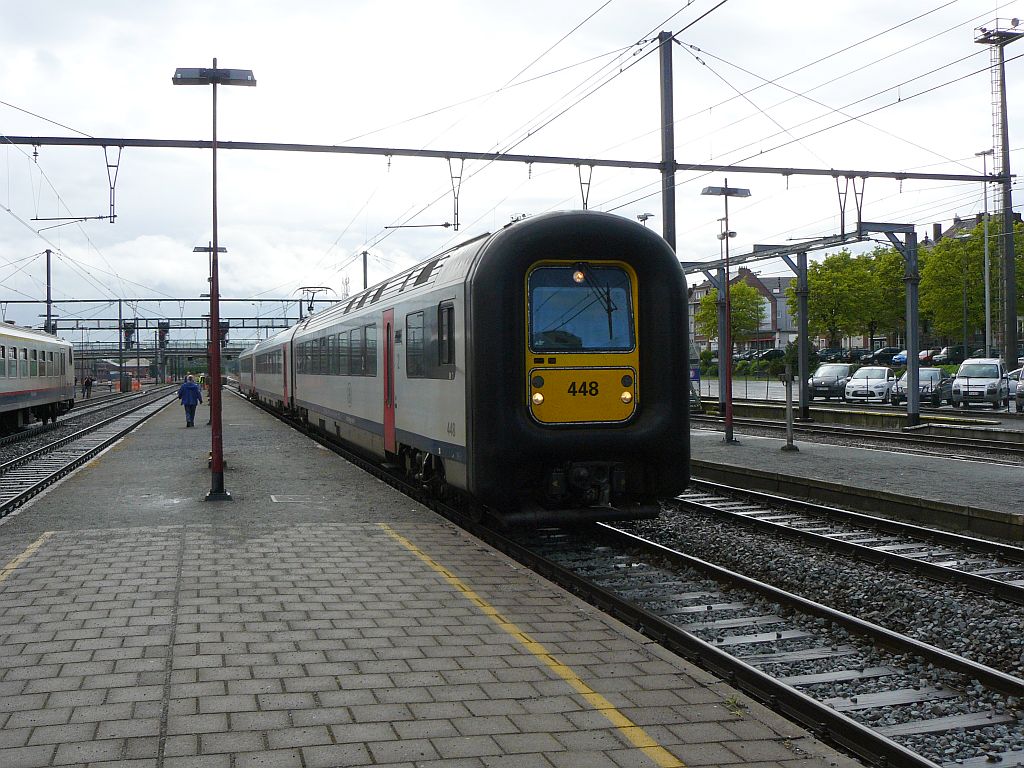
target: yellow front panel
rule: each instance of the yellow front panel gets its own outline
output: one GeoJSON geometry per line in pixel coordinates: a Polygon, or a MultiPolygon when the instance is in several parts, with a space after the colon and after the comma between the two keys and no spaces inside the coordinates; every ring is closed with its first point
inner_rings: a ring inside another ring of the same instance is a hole
{"type": "MultiPolygon", "coordinates": [[[[543,424],[599,423],[622,422],[632,417],[636,407],[636,373],[634,367],[596,368],[585,367],[565,368],[537,367],[530,370],[530,406],[533,417],[543,424]]],[[[634,357],[628,354],[619,357],[634,357]]]]}

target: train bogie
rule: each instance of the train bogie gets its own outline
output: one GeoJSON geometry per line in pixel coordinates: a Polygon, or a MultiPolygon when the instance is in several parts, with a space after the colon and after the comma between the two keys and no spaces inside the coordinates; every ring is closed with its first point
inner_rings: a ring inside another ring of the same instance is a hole
{"type": "Polygon", "coordinates": [[[559,524],[657,515],[657,500],[679,491],[688,481],[688,370],[685,286],[676,257],[660,237],[633,222],[607,214],[572,212],[527,219],[428,260],[317,315],[243,354],[241,389],[245,393],[295,414],[314,428],[406,473],[436,494],[461,496],[506,524],[559,524]],[[281,371],[260,374],[274,354],[282,359],[281,371]]]}

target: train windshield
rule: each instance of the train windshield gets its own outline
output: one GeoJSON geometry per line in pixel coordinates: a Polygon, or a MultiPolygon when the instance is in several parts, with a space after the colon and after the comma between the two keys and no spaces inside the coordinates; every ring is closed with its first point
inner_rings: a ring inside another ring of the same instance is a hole
{"type": "Polygon", "coordinates": [[[529,327],[531,349],[537,352],[566,351],[628,351],[635,346],[630,278],[622,268],[578,264],[574,265],[540,267],[531,272],[529,279],[529,327]]]}

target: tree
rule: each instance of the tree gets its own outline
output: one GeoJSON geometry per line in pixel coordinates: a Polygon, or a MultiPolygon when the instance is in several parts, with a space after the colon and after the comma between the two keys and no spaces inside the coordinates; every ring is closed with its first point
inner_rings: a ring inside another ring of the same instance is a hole
{"type": "MultiPolygon", "coordinates": [[[[842,337],[852,334],[864,328],[864,308],[869,305],[872,295],[870,272],[864,260],[854,258],[845,248],[837,254],[828,255],[822,262],[811,262],[808,266],[808,326],[810,335],[827,337],[829,347],[839,346],[842,337]]],[[[793,285],[786,289],[789,305],[794,313],[798,305],[793,285]]]]}
{"type": "MultiPolygon", "coordinates": [[[[752,286],[740,280],[729,285],[731,335],[734,343],[745,341],[755,336],[763,319],[763,296],[752,286]]],[[[694,319],[696,332],[708,338],[718,338],[717,288],[713,290],[703,297],[694,319]]]]}
{"type": "Polygon", "coordinates": [[[870,276],[871,302],[866,306],[866,318],[862,327],[869,329],[871,337],[879,330],[885,335],[901,332],[905,327],[906,309],[905,260],[902,254],[894,248],[878,246],[870,255],[859,257],[865,261],[864,265],[870,276]]]}

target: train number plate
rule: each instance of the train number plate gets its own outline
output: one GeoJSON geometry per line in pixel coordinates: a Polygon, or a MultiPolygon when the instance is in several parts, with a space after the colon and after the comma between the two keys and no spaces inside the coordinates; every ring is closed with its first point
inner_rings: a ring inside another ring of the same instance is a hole
{"type": "Polygon", "coordinates": [[[628,420],[636,409],[636,373],[630,368],[538,368],[530,371],[529,389],[531,413],[539,422],[547,424],[597,423],[621,422],[628,420]]]}

